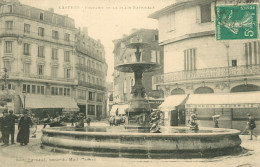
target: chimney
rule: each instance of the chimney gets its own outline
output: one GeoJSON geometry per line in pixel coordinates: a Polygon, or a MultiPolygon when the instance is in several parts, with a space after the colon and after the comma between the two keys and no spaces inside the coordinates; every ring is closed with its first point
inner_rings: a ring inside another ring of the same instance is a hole
{"type": "Polygon", "coordinates": [[[48,11],[54,13],[54,8],[49,8],[48,11]]]}

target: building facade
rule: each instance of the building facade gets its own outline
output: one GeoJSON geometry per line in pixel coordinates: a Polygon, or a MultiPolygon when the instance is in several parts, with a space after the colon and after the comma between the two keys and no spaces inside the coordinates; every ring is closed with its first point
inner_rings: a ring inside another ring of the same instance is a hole
{"type": "MultiPolygon", "coordinates": [[[[127,63],[136,62],[135,49],[127,48],[127,44],[140,40],[148,44],[148,47],[142,48],[141,51],[141,56],[140,61],[145,62],[152,62],[160,64],[161,68],[158,71],[145,73],[143,75],[143,84],[145,88],[148,98],[150,97],[159,98],[163,96],[162,93],[157,90],[156,87],[152,87],[152,76],[158,74],[163,74],[163,68],[164,64],[163,57],[164,57],[163,52],[163,48],[158,45],[158,30],[142,29],[137,30],[131,34],[120,39],[113,41],[115,46],[114,49],[114,65],[116,66],[120,64],[127,63]]],[[[125,73],[114,70],[114,103],[127,103],[131,99],[131,95],[132,87],[135,82],[133,73],[125,73]]]]}
{"type": "Polygon", "coordinates": [[[75,66],[76,70],[76,74],[78,82],[77,91],[77,102],[81,112],[85,113],[90,117],[95,118],[95,117],[99,119],[106,116],[106,87],[107,65],[105,59],[105,52],[104,47],[99,40],[95,40],[88,35],[87,28],[84,28],[76,34],[76,64],[75,66]]]}
{"type": "MultiPolygon", "coordinates": [[[[4,69],[7,69],[8,78],[6,87],[2,84],[2,90],[9,89],[13,99],[15,112],[18,112],[22,106],[38,113],[46,113],[51,111],[55,112],[68,111],[75,111],[79,110],[78,106],[76,102],[79,98],[80,91],[78,91],[78,87],[90,88],[95,92],[100,90],[93,85],[82,84],[78,76],[78,63],[79,59],[84,53],[80,52],[79,35],[80,31],[75,28],[74,19],[54,13],[53,9],[43,10],[22,4],[17,1],[1,1],[0,6],[1,27],[0,28],[0,62],[1,76],[4,75],[4,69]]],[[[84,57],[96,57],[96,54],[88,53],[84,57]]],[[[103,54],[103,60],[104,58],[104,51],[103,54]]]]}
{"type": "MultiPolygon", "coordinates": [[[[215,5],[234,5],[234,1],[223,1],[203,0],[177,0],[175,3],[148,16],[158,20],[159,28],[159,44],[164,47],[164,66],[165,74],[154,76],[153,81],[154,86],[159,86],[164,92],[166,97],[170,95],[187,94],[229,93],[238,92],[260,91],[260,51],[260,40],[239,40],[217,41],[215,35],[215,5]]],[[[239,109],[233,116],[245,121],[246,113],[240,112],[244,109],[239,109]]],[[[245,109],[250,112],[259,120],[260,116],[260,112],[259,108],[245,109]]],[[[232,119],[231,112],[224,112],[222,119],[232,119]]],[[[202,117],[208,117],[207,112],[212,114],[211,109],[204,109],[204,115],[199,115],[202,117]]],[[[222,114],[224,109],[213,109],[219,110],[222,114]]],[[[228,124],[226,127],[230,127],[228,124]]]]}

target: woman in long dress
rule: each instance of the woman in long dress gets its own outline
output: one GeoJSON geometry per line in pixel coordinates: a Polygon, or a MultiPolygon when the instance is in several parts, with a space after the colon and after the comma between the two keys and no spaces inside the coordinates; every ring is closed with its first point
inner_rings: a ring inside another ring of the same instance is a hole
{"type": "Polygon", "coordinates": [[[17,137],[17,142],[19,142],[21,146],[26,145],[29,143],[30,129],[31,124],[32,126],[32,121],[30,117],[28,115],[28,111],[25,111],[18,124],[18,129],[19,131],[17,137]]]}

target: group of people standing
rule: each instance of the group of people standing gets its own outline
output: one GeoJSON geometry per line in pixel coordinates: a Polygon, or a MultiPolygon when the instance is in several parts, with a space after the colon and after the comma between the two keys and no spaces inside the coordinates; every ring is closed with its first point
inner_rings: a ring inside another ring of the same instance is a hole
{"type": "Polygon", "coordinates": [[[14,115],[12,110],[9,110],[9,114],[7,110],[5,110],[3,111],[3,115],[4,116],[0,117],[0,128],[2,135],[3,146],[8,146],[9,144],[9,138],[11,135],[11,144],[15,144],[14,140],[15,128],[15,120],[18,120],[18,127],[17,142],[20,143],[21,146],[26,145],[29,143],[30,128],[33,124],[32,120],[29,116],[28,110],[26,110],[24,111],[22,116],[19,117],[19,116],[14,115]]]}

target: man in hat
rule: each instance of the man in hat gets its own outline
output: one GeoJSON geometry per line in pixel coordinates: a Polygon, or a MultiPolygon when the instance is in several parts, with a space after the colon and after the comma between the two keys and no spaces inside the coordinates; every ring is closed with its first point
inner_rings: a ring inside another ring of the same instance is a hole
{"type": "Polygon", "coordinates": [[[8,146],[9,142],[9,129],[10,131],[9,122],[8,112],[9,111],[5,110],[3,112],[3,117],[1,119],[1,127],[2,139],[4,144],[1,146],[8,146]]]}
{"type": "Polygon", "coordinates": [[[257,128],[256,127],[256,125],[254,119],[250,114],[250,113],[247,114],[248,118],[247,124],[247,128],[249,131],[250,135],[250,139],[248,140],[252,140],[253,139],[252,136],[255,136],[257,139],[257,135],[254,134],[253,129],[257,128]]]}
{"type": "MultiPolygon", "coordinates": [[[[9,131],[9,135],[11,135],[11,144],[16,144],[14,143],[14,139],[15,125],[15,120],[19,118],[17,116],[13,114],[13,110],[9,110],[9,124],[10,130],[9,131]]],[[[9,136],[8,137],[9,139],[9,136]]]]}
{"type": "Polygon", "coordinates": [[[17,136],[17,142],[19,142],[21,146],[26,145],[29,143],[30,128],[32,125],[32,121],[30,117],[28,115],[28,110],[26,110],[23,112],[23,116],[20,119],[18,125],[18,131],[19,129],[17,136]]]}

